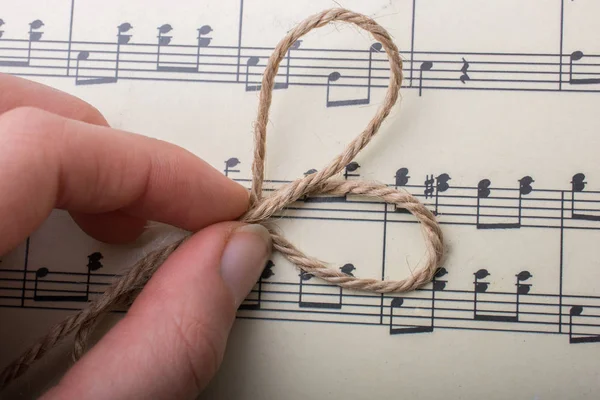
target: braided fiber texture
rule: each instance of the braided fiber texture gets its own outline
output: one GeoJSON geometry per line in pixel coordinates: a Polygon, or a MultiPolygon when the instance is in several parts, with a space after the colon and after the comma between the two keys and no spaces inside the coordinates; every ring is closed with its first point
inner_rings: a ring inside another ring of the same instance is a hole
{"type": "MultiPolygon", "coordinates": [[[[402,63],[396,46],[387,31],[369,17],[345,9],[337,8],[323,11],[306,19],[289,32],[278,44],[268,61],[262,80],[258,111],[254,134],[255,148],[252,170],[252,182],[249,209],[239,220],[249,223],[260,223],[268,228],[272,236],[274,249],[282,254],[285,258],[305,272],[344,288],[379,293],[404,292],[416,289],[430,282],[440,266],[444,256],[443,235],[434,215],[411,194],[377,183],[334,179],[373,138],[397,101],[402,80],[402,63]],[[266,130],[274,83],[280,63],[290,48],[302,36],[314,29],[336,21],[351,23],[371,33],[386,51],[390,65],[390,78],[387,93],[382,104],[363,132],[323,169],[287,184],[263,198],[264,165],[266,154],[266,130]],[[290,204],[306,196],[323,195],[343,196],[349,194],[378,198],[411,212],[421,224],[428,255],[422,266],[405,279],[393,281],[354,277],[328,266],[323,262],[305,254],[279,234],[269,219],[290,204]]],[[[73,356],[75,361],[84,354],[89,337],[100,320],[109,312],[121,307],[127,309],[159,267],[189,236],[148,254],[119,278],[100,296],[91,302],[87,308],[69,317],[52,327],[47,334],[40,339],[9,365],[5,369],[0,376],[0,388],[4,388],[13,380],[20,376],[37,360],[68,336],[75,333],[73,356]]]]}

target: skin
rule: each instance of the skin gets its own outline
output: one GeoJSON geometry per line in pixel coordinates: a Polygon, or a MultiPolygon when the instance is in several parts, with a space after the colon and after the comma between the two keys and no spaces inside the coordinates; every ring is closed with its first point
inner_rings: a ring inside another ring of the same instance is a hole
{"type": "Polygon", "coordinates": [[[144,289],[129,311],[43,398],[129,399],[140,398],[193,398],[206,386],[220,365],[238,304],[219,272],[219,261],[231,232],[243,224],[233,221],[244,213],[248,204],[248,191],[181,147],[151,138],[110,128],[105,118],[93,107],[77,98],[43,85],[8,75],[0,76],[0,255],[10,251],[41,225],[54,209],[67,210],[83,231],[100,241],[117,244],[130,242],[141,235],[147,220],[163,222],[197,233],[174,253],[160,268],[144,289]]]}

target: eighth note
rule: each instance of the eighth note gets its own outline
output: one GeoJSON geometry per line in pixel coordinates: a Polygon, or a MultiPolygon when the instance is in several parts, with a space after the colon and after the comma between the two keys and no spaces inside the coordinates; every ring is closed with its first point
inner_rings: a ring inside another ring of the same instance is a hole
{"type": "Polygon", "coordinates": [[[581,51],[575,51],[570,55],[569,66],[569,83],[574,85],[581,84],[600,84],[600,78],[574,78],[573,75],[574,75],[573,68],[574,61],[579,61],[584,57],[584,53],[581,51]]]}
{"type": "Polygon", "coordinates": [[[466,58],[462,58],[463,64],[463,65],[461,69],[462,74],[459,79],[464,84],[469,80],[471,79],[469,75],[468,74],[468,70],[470,66],[468,62],[464,59],[466,58]]]}
{"type": "Polygon", "coordinates": [[[597,211],[597,209],[593,210],[588,210],[588,213],[584,213],[578,212],[575,206],[575,193],[579,193],[583,192],[586,184],[585,177],[584,173],[577,173],[572,177],[571,184],[572,184],[571,191],[571,209],[572,219],[584,220],[593,221],[600,221],[600,215],[594,214],[589,213],[589,211],[597,211]]]}
{"type": "Polygon", "coordinates": [[[197,42],[196,67],[196,69],[199,73],[200,59],[200,49],[208,47],[210,45],[212,38],[204,36],[213,31],[210,25],[205,25],[196,30],[198,31],[197,42]]]}
{"type": "MultiPolygon", "coordinates": [[[[569,341],[571,344],[584,343],[589,343],[600,342],[600,335],[578,334],[574,332],[574,326],[578,325],[573,322],[574,317],[581,317],[584,309],[581,305],[575,305],[571,307],[569,315],[569,341]]],[[[581,324],[585,330],[586,324],[581,324]]]]}
{"type": "Polygon", "coordinates": [[[429,61],[426,61],[421,64],[420,68],[419,83],[419,96],[423,95],[422,94],[423,82],[423,75],[424,71],[431,71],[431,70],[433,66],[433,62],[429,61]]]}
{"type": "Polygon", "coordinates": [[[234,168],[241,163],[239,159],[234,157],[225,161],[225,167],[224,172],[225,176],[228,176],[230,172],[234,172],[237,173],[241,171],[239,170],[235,170],[231,168],[234,168]]]}
{"type": "Polygon", "coordinates": [[[248,91],[259,91],[261,87],[260,83],[258,84],[254,83],[250,85],[250,67],[257,67],[260,61],[259,57],[254,56],[250,57],[249,57],[246,63],[246,67],[245,90],[248,91]]]}
{"type": "Polygon", "coordinates": [[[435,203],[435,208],[434,213],[435,215],[439,215],[439,194],[444,192],[448,190],[449,186],[448,181],[452,179],[450,177],[447,173],[443,173],[436,177],[435,203]]]}

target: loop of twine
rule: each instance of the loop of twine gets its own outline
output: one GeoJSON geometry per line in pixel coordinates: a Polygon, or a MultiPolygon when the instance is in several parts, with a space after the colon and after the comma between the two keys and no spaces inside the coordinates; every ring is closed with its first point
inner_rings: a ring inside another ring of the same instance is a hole
{"type": "MultiPolygon", "coordinates": [[[[272,236],[274,249],[303,271],[341,287],[379,293],[404,292],[416,289],[431,281],[442,261],[444,253],[443,235],[434,215],[411,194],[391,188],[383,184],[332,179],[334,175],[339,174],[370,141],[377,132],[397,100],[402,79],[402,64],[397,48],[386,30],[369,17],[345,9],[337,8],[324,11],[307,18],[288,33],[279,43],[270,57],[263,76],[260,94],[259,106],[254,136],[255,145],[250,202],[250,208],[239,220],[249,223],[260,223],[268,228],[272,236]],[[292,45],[301,37],[310,31],[334,21],[341,21],[353,24],[371,33],[386,51],[390,65],[390,77],[388,90],[382,105],[362,133],[351,142],[342,153],[333,159],[324,169],[296,180],[282,187],[267,197],[262,196],[266,147],[266,129],[274,82],[280,63],[292,45]],[[304,254],[277,232],[267,220],[277,212],[304,196],[317,195],[345,195],[352,194],[378,198],[407,210],[415,216],[421,224],[427,249],[427,258],[423,266],[415,271],[408,278],[398,281],[358,278],[329,267],[319,260],[304,254]]],[[[53,326],[48,333],[4,369],[0,377],[0,387],[4,388],[67,336],[75,332],[73,356],[75,361],[84,354],[89,336],[102,317],[115,308],[129,306],[158,268],[190,235],[146,255],[86,308],[53,326]]]]}

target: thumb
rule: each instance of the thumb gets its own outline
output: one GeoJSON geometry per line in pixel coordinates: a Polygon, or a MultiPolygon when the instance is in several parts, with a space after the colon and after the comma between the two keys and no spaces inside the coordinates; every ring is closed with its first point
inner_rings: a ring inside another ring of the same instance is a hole
{"type": "Polygon", "coordinates": [[[158,270],[140,294],[124,318],[115,325],[82,359],[78,361],[57,386],[48,392],[44,398],[129,399],[176,399],[195,398],[215,374],[222,360],[227,340],[237,309],[257,281],[270,255],[271,241],[268,231],[260,225],[247,225],[237,222],[228,222],[213,225],[197,233],[176,250],[158,270]]]}

